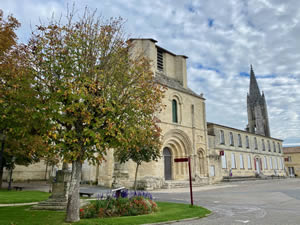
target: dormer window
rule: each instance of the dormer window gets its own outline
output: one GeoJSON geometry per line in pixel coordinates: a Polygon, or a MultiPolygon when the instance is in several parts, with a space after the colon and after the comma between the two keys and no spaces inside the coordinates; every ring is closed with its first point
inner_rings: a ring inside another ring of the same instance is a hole
{"type": "Polygon", "coordinates": [[[225,144],[224,131],[222,130],[220,130],[220,144],[225,144]]]}
{"type": "Polygon", "coordinates": [[[238,134],[238,146],[241,147],[242,147],[242,141],[241,136],[242,135],[238,134]]]}
{"type": "Polygon", "coordinates": [[[254,141],[255,149],[258,149],[257,139],[258,138],[254,137],[254,141]]]}
{"type": "Polygon", "coordinates": [[[278,152],[281,153],[280,143],[278,143],[278,152]]]}
{"type": "Polygon", "coordinates": [[[249,138],[250,137],[246,136],[246,148],[249,148],[249,138]]]}
{"type": "Polygon", "coordinates": [[[230,132],[230,145],[233,146],[234,146],[234,143],[233,134],[234,133],[230,132]]]}
{"type": "Polygon", "coordinates": [[[265,151],[265,143],[263,138],[262,141],[262,150],[265,151]]]}
{"type": "Polygon", "coordinates": [[[177,109],[178,111],[177,106],[177,102],[174,98],[172,101],[172,119],[173,123],[178,123],[178,113],[177,109]]]}
{"type": "Polygon", "coordinates": [[[162,49],[157,48],[157,68],[159,71],[163,71],[164,67],[163,64],[164,66],[163,59],[163,53],[162,49]]]}

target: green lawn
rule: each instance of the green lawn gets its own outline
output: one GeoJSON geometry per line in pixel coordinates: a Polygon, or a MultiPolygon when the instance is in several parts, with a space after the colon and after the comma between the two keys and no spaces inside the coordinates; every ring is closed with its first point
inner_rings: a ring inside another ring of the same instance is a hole
{"type": "MultiPolygon", "coordinates": [[[[156,213],[148,215],[129,217],[121,217],[101,219],[82,219],[80,222],[72,224],[83,224],[90,225],[94,224],[109,225],[120,225],[124,224],[129,225],[151,223],[182,219],[188,218],[199,217],[203,217],[209,214],[211,212],[204,208],[196,206],[194,207],[184,204],[175,203],[157,202],[160,210],[156,213]]],[[[0,207],[0,225],[12,225],[10,224],[18,225],[61,225],[65,225],[68,223],[64,223],[65,214],[64,212],[46,211],[29,210],[31,206],[20,206],[16,207],[0,207]]]]}
{"type": "Polygon", "coordinates": [[[12,191],[4,190],[0,190],[0,204],[20,203],[38,202],[41,201],[46,200],[49,196],[50,194],[46,192],[36,191],[18,191],[10,190],[12,191]]]}

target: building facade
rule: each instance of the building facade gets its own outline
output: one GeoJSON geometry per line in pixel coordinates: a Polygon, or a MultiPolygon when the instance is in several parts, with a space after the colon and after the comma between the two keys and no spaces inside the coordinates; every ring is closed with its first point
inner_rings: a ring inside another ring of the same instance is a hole
{"type": "Polygon", "coordinates": [[[266,176],[270,176],[274,175],[283,176],[285,175],[284,168],[284,160],[282,152],[282,140],[251,133],[244,130],[241,130],[212,123],[207,123],[208,133],[209,159],[210,173],[211,177],[214,173],[215,181],[219,181],[226,177],[243,177],[266,176]]]}
{"type": "Polygon", "coordinates": [[[300,146],[296,146],[298,147],[284,147],[283,149],[285,164],[286,170],[289,176],[293,177],[295,176],[299,177],[300,175],[300,146]]]}

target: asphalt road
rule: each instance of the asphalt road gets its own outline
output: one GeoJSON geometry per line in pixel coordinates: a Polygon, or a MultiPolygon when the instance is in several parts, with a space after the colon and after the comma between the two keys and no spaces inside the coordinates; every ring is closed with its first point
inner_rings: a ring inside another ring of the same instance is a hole
{"type": "MultiPolygon", "coordinates": [[[[206,190],[196,190],[194,193],[194,204],[202,206],[207,208],[213,212],[210,216],[194,221],[180,222],[172,223],[178,225],[188,224],[192,225],[240,225],[244,224],[251,225],[300,225],[300,179],[281,179],[279,180],[273,180],[251,181],[230,183],[227,187],[223,183],[221,188],[214,186],[206,190]]],[[[157,192],[153,192],[154,198],[159,201],[168,201],[190,203],[190,196],[188,191],[182,189],[182,191],[157,192]]]]}

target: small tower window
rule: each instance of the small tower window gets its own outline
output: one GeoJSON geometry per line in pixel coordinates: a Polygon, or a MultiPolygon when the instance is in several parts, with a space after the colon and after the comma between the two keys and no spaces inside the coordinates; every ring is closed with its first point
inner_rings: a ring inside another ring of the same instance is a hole
{"type": "Polygon", "coordinates": [[[157,48],[157,68],[159,71],[163,71],[163,51],[161,49],[157,48]]]}
{"type": "Polygon", "coordinates": [[[174,123],[178,123],[178,119],[177,106],[177,102],[174,98],[172,101],[172,120],[174,123]]]}
{"type": "Polygon", "coordinates": [[[276,146],[274,140],[273,143],[273,151],[276,152],[276,146]]]}
{"type": "Polygon", "coordinates": [[[263,138],[262,141],[262,150],[265,151],[265,143],[263,138]]]}
{"type": "Polygon", "coordinates": [[[271,147],[269,139],[268,142],[268,151],[271,152],[271,147]]]}

